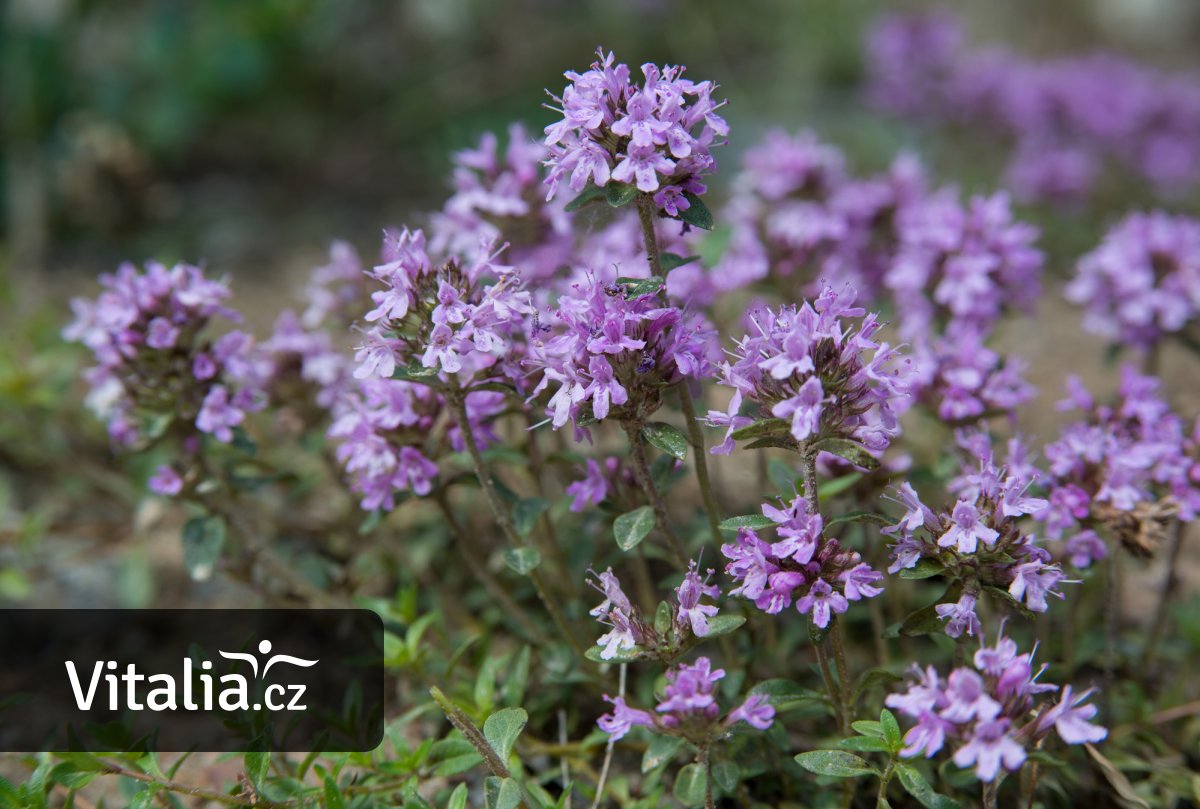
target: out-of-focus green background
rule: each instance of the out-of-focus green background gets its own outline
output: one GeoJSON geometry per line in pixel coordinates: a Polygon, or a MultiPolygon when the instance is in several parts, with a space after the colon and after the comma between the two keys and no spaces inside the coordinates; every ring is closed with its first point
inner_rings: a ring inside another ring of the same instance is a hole
{"type": "MultiPolygon", "coordinates": [[[[986,182],[987,161],[957,157],[956,145],[865,111],[861,92],[863,31],[879,13],[924,5],[845,0],[128,0],[7,0],[1,31],[4,236],[0,260],[10,279],[91,275],[127,258],[205,259],[211,267],[233,271],[241,284],[322,248],[333,235],[371,246],[379,229],[439,203],[445,192],[449,153],[488,130],[522,119],[537,130],[550,119],[543,88],[560,89],[562,70],[585,67],[600,43],[634,66],[648,60],[687,64],[693,77],[716,79],[731,100],[732,145],[721,156],[726,166],[769,125],[810,126],[844,146],[860,166],[875,167],[900,147],[915,147],[936,167],[966,182],[986,182]]],[[[1190,0],[977,0],[953,5],[968,16],[971,39],[1047,54],[1111,47],[1167,67],[1184,64],[1200,34],[1200,5],[1190,0]]]]}

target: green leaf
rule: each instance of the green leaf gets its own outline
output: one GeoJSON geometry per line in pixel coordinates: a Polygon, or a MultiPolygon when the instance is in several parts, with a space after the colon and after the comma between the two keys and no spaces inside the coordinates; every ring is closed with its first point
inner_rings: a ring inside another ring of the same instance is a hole
{"type": "Polygon", "coordinates": [[[736,440],[744,440],[790,434],[790,425],[784,420],[772,417],[760,419],[749,425],[732,432],[732,437],[736,440]]]}
{"type": "Polygon", "coordinates": [[[674,618],[674,612],[670,603],[666,601],[661,601],[656,610],[654,624],[655,631],[665,636],[671,628],[674,618]]]}
{"type": "Polygon", "coordinates": [[[681,256],[677,254],[668,252],[664,252],[660,254],[660,264],[664,273],[668,272],[678,267],[691,263],[700,259],[700,255],[681,256]]]}
{"type": "Polygon", "coordinates": [[[884,740],[869,736],[856,736],[840,740],[838,744],[840,748],[857,752],[874,752],[885,753],[890,752],[888,745],[884,740]]]}
{"type": "Polygon", "coordinates": [[[609,205],[615,208],[619,208],[629,204],[635,200],[639,192],[635,185],[611,181],[605,187],[605,193],[606,199],[609,205]]]}
{"type": "Polygon", "coordinates": [[[880,721],[888,747],[893,752],[898,752],[903,746],[903,735],[897,720],[892,712],[885,708],[881,710],[880,721]]]}
{"type": "Polygon", "coordinates": [[[859,472],[853,472],[823,483],[820,487],[819,492],[819,500],[824,501],[829,500],[850,489],[863,478],[863,473],[859,472]]]}
{"type": "Polygon", "coordinates": [[[541,554],[536,548],[528,547],[505,550],[503,554],[504,561],[509,568],[521,575],[527,575],[541,563],[541,554]]]}
{"type": "Polygon", "coordinates": [[[885,732],[880,722],[869,720],[859,720],[851,723],[852,729],[861,735],[873,737],[881,740],[885,740],[885,732]]]}
{"type": "Polygon", "coordinates": [[[654,734],[643,756],[641,768],[643,774],[648,773],[652,770],[671,761],[682,746],[684,742],[681,737],[654,734]]]}
{"type": "Polygon", "coordinates": [[[225,523],[219,516],[198,516],[191,519],[185,524],[182,532],[183,564],[189,575],[194,581],[204,581],[211,577],[225,540],[225,523]]]}
{"type": "Polygon", "coordinates": [[[460,783],[451,794],[447,804],[447,809],[466,809],[469,792],[466,783],[460,783]]]}
{"type": "Polygon", "coordinates": [[[792,439],[790,435],[781,434],[777,436],[769,436],[757,439],[749,443],[744,445],[744,449],[755,449],[775,448],[796,451],[796,442],[792,439]]]}
{"type": "Polygon", "coordinates": [[[528,536],[532,531],[537,521],[549,507],[548,501],[539,497],[520,499],[513,508],[512,515],[514,527],[519,535],[523,537],[528,536]]]}
{"type": "Polygon", "coordinates": [[[244,763],[245,773],[256,791],[261,791],[263,783],[269,769],[270,757],[270,752],[251,751],[244,754],[244,763]]]}
{"type": "Polygon", "coordinates": [[[852,753],[838,750],[817,750],[796,755],[795,760],[800,766],[816,774],[836,778],[851,778],[869,775],[880,775],[866,760],[852,753]]]}
{"type": "Polygon", "coordinates": [[[831,437],[819,440],[812,445],[813,449],[833,454],[854,465],[869,470],[880,468],[880,461],[869,453],[867,449],[858,443],[847,439],[831,437]]]}
{"type": "Polygon", "coordinates": [[[531,656],[531,650],[529,646],[523,646],[519,652],[513,657],[509,667],[509,671],[503,685],[503,696],[504,702],[511,706],[518,706],[524,699],[529,675],[531,656]]]}
{"type": "Polygon", "coordinates": [[[736,531],[742,528],[759,529],[767,528],[775,525],[774,521],[764,515],[758,514],[732,517],[722,521],[719,525],[720,530],[732,531],[736,531]]]}
{"type": "Polygon", "coordinates": [[[653,276],[646,278],[618,277],[615,282],[624,288],[624,296],[626,300],[632,300],[647,295],[657,294],[664,284],[663,278],[653,276]]]}
{"type": "Polygon", "coordinates": [[[898,762],[895,766],[895,771],[904,789],[923,806],[929,809],[961,809],[960,805],[956,800],[935,792],[917,769],[910,765],[898,762]]]}
{"type": "Polygon", "coordinates": [[[1006,607],[1031,620],[1037,618],[1036,614],[1023,603],[1015,598],[1005,589],[990,585],[984,585],[983,592],[993,600],[1006,607]]]}
{"type": "Polygon", "coordinates": [[[727,794],[735,790],[740,779],[740,768],[731,761],[720,761],[712,765],[711,772],[714,785],[727,794]]]}
{"type": "Polygon", "coordinates": [[[522,802],[520,786],[511,778],[501,778],[494,776],[488,776],[485,780],[485,798],[487,809],[516,809],[522,802]]]}
{"type": "Polygon", "coordinates": [[[752,687],[749,692],[752,695],[763,695],[777,711],[783,711],[793,707],[803,701],[828,701],[827,695],[802,686],[791,680],[778,678],[761,682],[752,687]]]}
{"type": "Polygon", "coordinates": [[[945,568],[943,564],[939,560],[932,558],[926,557],[919,560],[914,567],[906,569],[902,569],[899,573],[900,578],[915,580],[919,580],[933,577],[943,572],[945,568]]]}
{"type": "Polygon", "coordinates": [[[706,789],[706,773],[704,768],[697,763],[691,763],[682,768],[676,776],[674,784],[674,795],[678,801],[688,807],[704,805],[706,789]]]}
{"type": "Polygon", "coordinates": [[[938,604],[931,604],[912,613],[904,619],[899,628],[899,634],[910,637],[914,637],[939,632],[945,624],[935,611],[938,604]]]}
{"type": "Polygon", "coordinates": [[[700,198],[691,192],[684,192],[683,196],[691,206],[685,210],[680,210],[678,218],[682,221],[699,228],[706,230],[712,230],[714,226],[714,219],[710,210],[700,198]]]}
{"type": "Polygon", "coordinates": [[[11,782],[2,776],[0,776],[0,809],[21,809],[21,803],[16,789],[11,782]]]}
{"type": "Polygon", "coordinates": [[[714,638],[729,634],[739,628],[746,622],[746,617],[739,615],[722,614],[708,618],[709,631],[705,638],[714,638]]]}
{"type": "Polygon", "coordinates": [[[325,809],[346,809],[344,802],[337,784],[332,775],[326,775],[323,782],[324,800],[324,805],[325,809]]]}
{"type": "Polygon", "coordinates": [[[62,762],[54,767],[50,774],[51,780],[72,790],[81,789],[98,776],[97,771],[80,770],[72,762],[62,762]]]}
{"type": "Polygon", "coordinates": [[[527,712],[521,708],[505,708],[493,714],[485,721],[483,730],[485,738],[502,761],[507,761],[517,738],[528,722],[527,712]]]}
{"type": "Polygon", "coordinates": [[[631,649],[617,649],[611,658],[605,659],[601,656],[605,648],[597,645],[590,648],[585,652],[584,657],[598,663],[619,663],[632,662],[640,659],[643,655],[643,650],[639,647],[635,647],[631,649]]]}
{"type": "Polygon", "coordinates": [[[641,432],[646,441],[671,456],[681,461],[686,460],[687,454],[688,440],[682,431],[672,425],[662,422],[654,422],[645,425],[641,432]]]}
{"type": "Polygon", "coordinates": [[[624,551],[628,552],[637,546],[650,532],[654,528],[655,520],[652,508],[647,505],[638,508],[617,517],[614,522],[614,536],[619,547],[624,551]]]}
{"type": "Polygon", "coordinates": [[[861,674],[858,679],[854,694],[856,699],[860,695],[873,688],[889,686],[902,681],[903,677],[885,668],[871,668],[861,674]]]}
{"type": "Polygon", "coordinates": [[[402,367],[397,367],[392,374],[391,378],[395,380],[401,380],[427,384],[437,376],[440,368],[428,368],[424,367],[419,359],[411,361],[408,366],[402,367]]]}
{"type": "Polygon", "coordinates": [[[824,523],[826,527],[847,523],[856,522],[861,522],[870,523],[881,526],[888,526],[893,524],[893,520],[885,515],[879,514],[872,511],[852,511],[827,519],[824,523]]]}
{"type": "Polygon", "coordinates": [[[564,209],[567,212],[572,212],[580,209],[592,203],[596,203],[606,198],[606,192],[604,188],[597,186],[593,183],[589,183],[587,187],[576,197],[567,204],[564,209]]]}

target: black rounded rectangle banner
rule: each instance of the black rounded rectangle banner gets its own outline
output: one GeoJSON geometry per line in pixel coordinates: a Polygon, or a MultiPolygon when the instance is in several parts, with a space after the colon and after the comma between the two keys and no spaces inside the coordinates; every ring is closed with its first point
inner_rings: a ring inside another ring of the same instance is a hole
{"type": "Polygon", "coordinates": [[[0,665],[0,751],[207,751],[366,752],[382,742],[384,712],[383,625],[379,615],[368,610],[260,610],[228,609],[160,610],[0,610],[0,647],[7,651],[0,665]]]}

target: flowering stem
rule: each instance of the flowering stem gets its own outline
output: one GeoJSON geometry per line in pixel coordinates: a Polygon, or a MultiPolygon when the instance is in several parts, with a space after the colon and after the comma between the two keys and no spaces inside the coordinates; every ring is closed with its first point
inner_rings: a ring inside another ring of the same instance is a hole
{"type": "Polygon", "coordinates": [[[686,556],[681,543],[671,527],[665,504],[653,481],[646,458],[644,440],[641,433],[641,425],[634,421],[622,422],[630,444],[633,471],[638,484],[646,494],[655,515],[657,526],[668,542],[669,548],[677,563],[683,570],[687,567],[686,556]]]}
{"type": "Polygon", "coordinates": [[[843,732],[849,734],[853,717],[853,697],[849,677],[842,626],[838,616],[831,616],[829,636],[840,683],[841,707],[843,732]]]}
{"type": "Polygon", "coordinates": [[[1147,671],[1152,671],[1157,657],[1160,643],[1168,622],[1170,602],[1179,584],[1178,567],[1184,539],[1184,523],[1180,520],[1175,520],[1172,527],[1171,544],[1167,560],[1167,568],[1165,577],[1159,593],[1159,601],[1147,642],[1143,658],[1143,665],[1147,671]]]}
{"type": "Polygon", "coordinates": [[[816,463],[817,452],[806,445],[802,445],[800,450],[803,458],[803,467],[805,494],[809,504],[811,513],[819,513],[819,496],[816,463]]]}
{"type": "MultiPolygon", "coordinates": [[[[597,783],[596,794],[590,809],[598,809],[603,798],[608,774],[611,764],[616,741],[610,736],[606,749],[605,755],[597,783]]],[[[627,670],[627,664],[621,663],[619,670],[619,698],[624,698],[626,692],[627,670]]]]}
{"type": "Polygon", "coordinates": [[[652,197],[647,194],[638,194],[636,205],[652,275],[656,277],[662,277],[661,256],[654,226],[655,208],[652,197]]]}
{"type": "MultiPolygon", "coordinates": [[[[513,549],[521,549],[526,546],[513,525],[509,512],[497,490],[490,469],[479,448],[466,411],[464,392],[457,388],[446,391],[446,396],[461,430],[476,475],[495,519],[506,539],[513,549]]],[[[581,657],[585,650],[577,635],[573,632],[565,614],[550,592],[539,570],[535,568],[528,574],[540,599],[563,636],[581,657]]]]}
{"type": "Polygon", "coordinates": [[[982,789],[982,800],[984,809],[998,809],[997,798],[998,800],[999,777],[989,783],[984,783],[982,789]]]}
{"type": "Polygon", "coordinates": [[[886,797],[889,785],[894,775],[895,761],[890,760],[881,778],[877,796],[876,809],[886,809],[889,805],[886,797]]]}
{"type": "Polygon", "coordinates": [[[484,551],[478,546],[472,533],[461,528],[449,504],[446,491],[440,488],[433,497],[439,507],[452,537],[464,550],[462,557],[470,572],[530,639],[539,644],[546,643],[545,637],[531,620],[525,611],[514,601],[481,561],[485,556],[484,551]]]}
{"type": "Polygon", "coordinates": [[[712,784],[712,768],[709,749],[707,744],[700,749],[700,763],[704,770],[705,778],[705,809],[715,809],[715,805],[712,784]]]}
{"type": "Polygon", "coordinates": [[[698,483],[704,504],[713,542],[718,547],[723,543],[719,526],[719,513],[715,500],[708,470],[704,438],[698,421],[694,404],[686,380],[682,380],[676,387],[680,403],[687,425],[694,453],[695,465],[698,483]]]}

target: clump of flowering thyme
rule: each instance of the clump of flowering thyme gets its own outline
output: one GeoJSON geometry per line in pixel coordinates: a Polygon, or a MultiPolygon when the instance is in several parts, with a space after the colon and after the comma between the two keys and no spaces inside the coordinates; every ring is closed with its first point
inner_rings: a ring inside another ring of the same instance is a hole
{"type": "Polygon", "coordinates": [[[1076,567],[1085,567],[1107,554],[1103,537],[1111,538],[1135,556],[1152,556],[1161,544],[1169,527],[1177,520],[1190,521],[1200,512],[1200,462],[1196,430],[1189,435],[1182,419],[1159,397],[1159,381],[1124,367],[1117,396],[1111,404],[1098,403],[1074,376],[1068,381],[1069,397],[1059,407],[1082,411],[1084,418],[1064,426],[1058,439],[1044,449],[1049,466],[1048,505],[1041,517],[1051,538],[1065,540],[1064,552],[1076,567]]]}
{"type": "Polygon", "coordinates": [[[1075,276],[1065,289],[1067,299],[1085,307],[1084,325],[1087,330],[1116,343],[1133,347],[1144,352],[1153,350],[1164,337],[1184,331],[1194,324],[1200,311],[1200,220],[1158,212],[1131,214],[1110,229],[1099,246],[1078,261],[1075,276]]]}
{"type": "MultiPolygon", "coordinates": [[[[89,348],[98,363],[85,374],[91,387],[87,403],[108,425],[109,437],[121,448],[144,448],[163,439],[176,439],[186,458],[196,457],[205,436],[226,444],[233,442],[248,414],[261,409],[267,403],[263,387],[272,365],[248,333],[234,329],[214,338],[210,330],[217,320],[240,323],[240,316],[224,304],[230,293],[225,282],[211,280],[197,267],[180,263],[172,267],[151,261],[141,273],[133,264],[123,264],[116,273],[99,277],[103,290],[95,300],[76,298],[71,302],[77,319],[64,330],[64,336],[89,348]]],[[[184,488],[190,463],[182,461],[160,467],[150,480],[151,488],[158,494],[176,495],[184,488]]]]}
{"type": "Polygon", "coordinates": [[[576,284],[559,300],[552,324],[539,324],[539,334],[532,340],[526,365],[541,370],[541,377],[531,396],[556,385],[546,409],[555,430],[572,421],[578,428],[613,416],[622,421],[639,422],[660,408],[665,388],[688,377],[698,379],[712,373],[716,334],[704,319],[662,302],[657,282],[632,280],[603,284],[593,281],[576,284]]]}
{"type": "Polygon", "coordinates": [[[400,369],[401,376],[453,378],[458,386],[503,378],[518,384],[521,380],[518,345],[524,341],[532,306],[512,268],[497,264],[491,244],[480,244],[474,253],[466,258],[450,257],[440,263],[427,252],[424,232],[406,230],[387,233],[384,245],[384,263],[375,267],[371,273],[385,288],[371,294],[375,307],[364,316],[369,325],[357,354],[356,378],[390,378],[400,369]]]}
{"type": "Polygon", "coordinates": [[[597,725],[614,740],[622,739],[635,726],[647,727],[657,733],[681,737],[704,749],[713,741],[724,735],[735,723],[744,722],[760,730],[766,730],[774,723],[775,711],[766,697],[759,694],[751,694],[738,706],[723,715],[715,694],[716,685],[727,675],[723,669],[713,669],[708,657],[699,657],[694,664],[683,664],[667,671],[664,693],[653,713],[630,707],[623,696],[604,698],[613,705],[613,710],[599,719],[597,725]]]}
{"type": "Polygon", "coordinates": [[[814,625],[825,630],[834,615],[846,612],[850,602],[873,597],[883,592],[878,584],[884,577],[864,561],[857,552],[843,547],[838,540],[823,534],[824,523],[821,514],[812,511],[806,498],[798,496],[781,508],[764,503],[761,511],[779,538],[773,543],[763,540],[757,530],[747,527],[739,529],[736,542],[722,546],[721,552],[729,561],[725,572],[739,584],[730,594],[744,597],[768,614],[777,614],[794,603],[798,612],[810,616],[814,625]]]}
{"type": "Polygon", "coordinates": [[[626,184],[645,194],[652,194],[658,210],[676,218],[684,215],[707,189],[701,179],[713,171],[716,165],[710,150],[730,130],[717,111],[725,102],[712,99],[716,85],[708,81],[695,82],[683,77],[683,67],[646,64],[641,67],[644,80],[640,86],[630,81],[630,68],[601,49],[590,69],[582,73],[571,71],[565,74],[570,82],[560,95],[553,98],[564,118],[546,127],[549,198],[553,197],[564,182],[575,192],[583,192],[589,184],[603,189],[613,181],[626,184]]]}
{"type": "Polygon", "coordinates": [[[900,483],[891,499],[907,509],[901,520],[883,531],[894,537],[889,572],[921,576],[941,575],[952,581],[951,593],[958,593],[958,602],[938,604],[935,613],[946,623],[945,632],[952,637],[977,635],[981,629],[975,606],[984,593],[1009,597],[1034,613],[1047,610],[1047,595],[1062,596],[1055,588],[1065,579],[1062,569],[1051,561],[1051,555],[1020,524],[1021,517],[1041,514],[1047,502],[1027,493],[1037,478],[1037,471],[1028,463],[1022,442],[1011,441],[1007,465],[999,465],[985,436],[962,435],[959,441],[974,452],[976,465],[950,484],[956,501],[937,513],[925,505],[910,483],[900,483]]]}
{"type": "Polygon", "coordinates": [[[1003,770],[1016,773],[1026,761],[1028,748],[1038,746],[1053,729],[1066,744],[1095,743],[1107,737],[1107,730],[1091,722],[1098,708],[1085,702],[1093,691],[1075,692],[1070,685],[1060,687],[1038,680],[1046,667],[1033,671],[1033,653],[1019,654],[1016,642],[1000,634],[994,646],[985,646],[975,653],[972,666],[959,666],[943,679],[931,665],[924,670],[914,664],[913,681],[906,692],[890,695],[885,703],[916,722],[904,737],[903,757],[935,757],[948,743],[954,746],[953,762],[961,768],[972,767],[983,782],[993,782],[1003,770]],[[1044,696],[1058,691],[1056,700],[1044,696]]]}
{"type": "MultiPolygon", "coordinates": [[[[848,286],[839,291],[827,286],[815,301],[773,310],[762,306],[749,316],[755,331],[736,343],[731,360],[722,365],[719,382],[735,389],[741,401],[753,402],[769,421],[730,432],[730,437],[786,436],[786,440],[820,447],[822,439],[852,440],[872,451],[883,451],[898,432],[897,410],[906,398],[898,351],[885,342],[876,342],[874,338],[881,326],[875,315],[854,306],[855,291],[848,286]],[[845,321],[862,317],[856,326],[845,321]]],[[[737,412],[710,414],[710,424],[731,427],[737,412]]]]}

